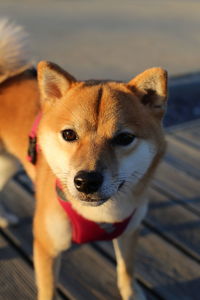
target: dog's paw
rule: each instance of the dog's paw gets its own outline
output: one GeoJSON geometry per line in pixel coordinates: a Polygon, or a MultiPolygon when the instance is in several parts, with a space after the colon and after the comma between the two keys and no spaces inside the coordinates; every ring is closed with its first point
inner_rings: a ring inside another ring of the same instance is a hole
{"type": "Polygon", "coordinates": [[[16,216],[10,212],[9,213],[1,203],[0,206],[0,228],[4,228],[10,225],[16,225],[19,221],[18,217],[16,216]]]}
{"type": "Polygon", "coordinates": [[[144,293],[142,289],[136,281],[134,281],[133,287],[127,286],[128,287],[124,286],[120,290],[120,292],[123,300],[146,300],[145,294],[144,293]]]}

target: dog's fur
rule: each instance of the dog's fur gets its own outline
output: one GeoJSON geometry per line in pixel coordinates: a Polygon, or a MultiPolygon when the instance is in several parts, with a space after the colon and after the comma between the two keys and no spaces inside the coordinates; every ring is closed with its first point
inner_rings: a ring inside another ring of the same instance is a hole
{"type": "Polygon", "coordinates": [[[146,190],[150,180],[165,150],[165,142],[161,124],[167,97],[167,72],[160,68],[154,68],[147,70],[126,83],[110,81],[79,81],[53,63],[45,62],[40,62],[38,66],[38,81],[33,73],[27,69],[31,60],[25,55],[22,40],[23,30],[4,21],[0,26],[0,36],[4,38],[0,43],[0,142],[1,149],[0,156],[0,188],[2,189],[6,181],[16,170],[17,163],[14,157],[18,158],[35,184],[37,201],[34,222],[34,259],[39,300],[52,300],[54,296],[55,273],[58,265],[56,259],[62,251],[70,247],[71,241],[71,226],[66,214],[58,203],[55,188],[55,178],[59,178],[63,185],[66,196],[76,210],[85,217],[96,222],[117,222],[123,220],[136,208],[136,212],[123,235],[114,240],[117,262],[118,284],[122,298],[126,300],[131,299],[140,300],[145,298],[133,279],[133,264],[138,227],[145,215],[147,208],[146,190]],[[80,170],[95,171],[101,172],[104,178],[102,186],[96,193],[87,195],[78,191],[74,185],[74,177],[80,170]],[[41,109],[42,117],[38,131],[39,145],[40,149],[36,166],[27,161],[28,136],[36,115],[41,109]],[[137,136],[130,145],[124,146],[114,145],[114,137],[122,132],[128,132],[137,136]],[[68,128],[76,131],[79,138],[76,142],[67,142],[62,138],[61,131],[68,128]],[[87,202],[89,197],[97,202],[87,202]],[[119,189],[123,181],[124,185],[119,189]]]}

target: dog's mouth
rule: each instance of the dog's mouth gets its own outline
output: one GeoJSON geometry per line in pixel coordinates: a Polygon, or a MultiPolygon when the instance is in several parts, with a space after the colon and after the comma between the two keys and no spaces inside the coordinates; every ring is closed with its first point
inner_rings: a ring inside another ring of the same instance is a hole
{"type": "MultiPolygon", "coordinates": [[[[82,202],[86,205],[95,206],[99,206],[106,202],[107,200],[111,198],[111,196],[103,198],[97,197],[85,197],[81,199],[80,198],[81,202],[82,202]]],[[[126,181],[122,181],[118,187],[118,191],[122,188],[125,182],[126,181]]]]}
{"type": "Polygon", "coordinates": [[[99,206],[106,202],[109,198],[97,198],[99,199],[95,198],[91,198],[87,197],[88,198],[81,199],[82,203],[87,206],[99,206]]]}

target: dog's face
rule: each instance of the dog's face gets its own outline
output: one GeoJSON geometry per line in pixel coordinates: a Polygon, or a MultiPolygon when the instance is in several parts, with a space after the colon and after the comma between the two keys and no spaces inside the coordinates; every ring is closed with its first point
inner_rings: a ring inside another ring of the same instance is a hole
{"type": "Polygon", "coordinates": [[[164,142],[160,122],[163,115],[166,98],[166,72],[159,68],[150,69],[137,77],[127,84],[123,83],[95,81],[78,82],[71,76],[54,64],[41,62],[38,69],[43,111],[43,117],[40,125],[39,136],[39,143],[49,165],[56,176],[62,182],[66,195],[70,199],[75,199],[89,205],[100,205],[110,198],[134,188],[145,175],[155,158],[163,149],[164,142]]]}

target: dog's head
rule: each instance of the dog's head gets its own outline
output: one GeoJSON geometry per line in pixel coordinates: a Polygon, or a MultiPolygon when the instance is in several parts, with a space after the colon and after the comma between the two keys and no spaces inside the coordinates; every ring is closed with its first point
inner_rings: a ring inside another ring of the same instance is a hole
{"type": "Polygon", "coordinates": [[[109,81],[79,81],[53,63],[45,62],[40,62],[38,68],[38,75],[42,104],[43,116],[39,130],[39,144],[50,167],[55,175],[62,182],[66,195],[70,199],[75,199],[89,205],[99,205],[109,199],[129,190],[134,190],[148,175],[163,151],[165,145],[162,130],[161,122],[165,109],[167,94],[167,72],[160,68],[152,68],[137,76],[127,83],[121,83],[109,81]]]}

